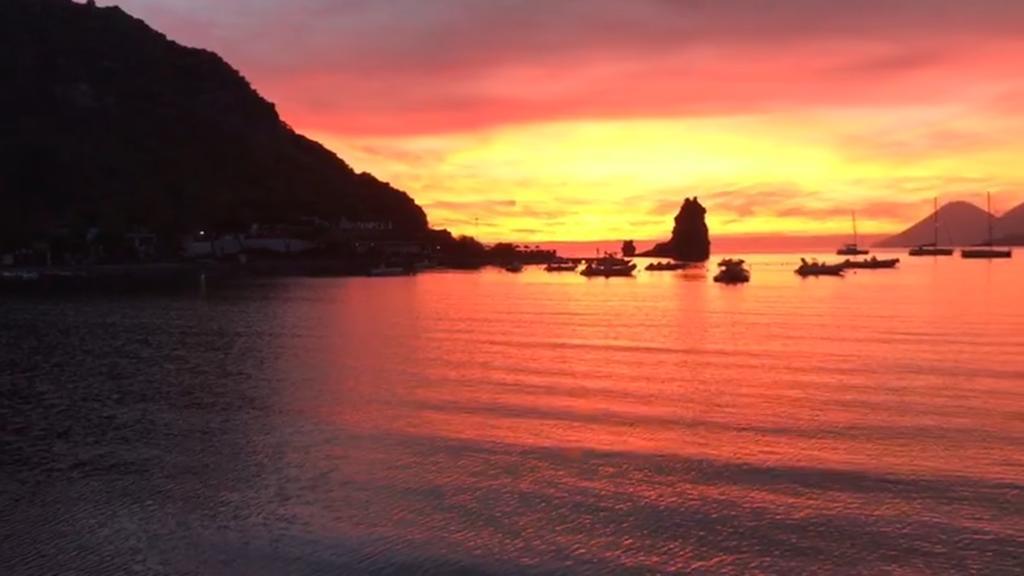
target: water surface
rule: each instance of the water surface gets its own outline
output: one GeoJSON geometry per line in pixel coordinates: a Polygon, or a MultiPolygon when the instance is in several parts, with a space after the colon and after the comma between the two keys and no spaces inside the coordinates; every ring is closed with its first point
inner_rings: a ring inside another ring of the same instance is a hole
{"type": "Polygon", "coordinates": [[[704,272],[641,273],[634,279],[592,279],[540,271],[436,272],[409,278],[289,279],[175,295],[0,298],[0,574],[106,574],[565,573],[1022,573],[1024,553],[1024,263],[905,258],[901,269],[804,280],[793,275],[794,256],[764,255],[753,260],[754,283],[737,287],[715,286],[704,272]]]}

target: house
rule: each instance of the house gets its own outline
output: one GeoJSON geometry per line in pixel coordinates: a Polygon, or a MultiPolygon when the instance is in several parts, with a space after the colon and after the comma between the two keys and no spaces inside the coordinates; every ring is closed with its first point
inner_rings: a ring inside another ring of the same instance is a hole
{"type": "Polygon", "coordinates": [[[216,235],[210,232],[202,231],[188,237],[183,242],[183,253],[186,258],[218,258],[234,256],[246,253],[259,252],[287,255],[301,254],[316,248],[317,244],[311,241],[277,233],[272,229],[263,228],[247,234],[234,234],[216,235]]]}

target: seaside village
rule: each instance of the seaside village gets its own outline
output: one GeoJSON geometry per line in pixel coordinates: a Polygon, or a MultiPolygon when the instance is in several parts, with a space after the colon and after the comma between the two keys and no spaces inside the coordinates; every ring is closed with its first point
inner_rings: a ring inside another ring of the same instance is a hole
{"type": "Polygon", "coordinates": [[[434,251],[428,242],[390,239],[391,222],[359,222],[346,220],[330,223],[314,216],[287,223],[265,224],[253,223],[243,232],[220,232],[210,229],[198,229],[170,240],[144,228],[122,233],[108,232],[95,227],[77,233],[70,230],[57,230],[18,249],[0,253],[0,265],[9,267],[111,265],[126,265],[173,261],[229,261],[244,262],[253,258],[281,259],[329,253],[339,256],[360,255],[407,259],[429,258],[434,251]]]}
{"type": "MultiPolygon", "coordinates": [[[[710,257],[710,237],[705,219],[706,211],[696,198],[685,199],[676,218],[671,238],[639,254],[633,241],[623,241],[621,254],[607,253],[581,258],[562,258],[553,250],[507,243],[485,246],[471,237],[454,237],[446,230],[428,230],[412,241],[388,221],[354,221],[343,219],[332,223],[312,216],[285,223],[267,224],[253,223],[243,231],[196,230],[186,235],[162,234],[143,229],[117,233],[96,228],[78,232],[58,230],[19,249],[0,253],[0,280],[11,281],[37,280],[46,278],[155,277],[203,266],[205,270],[239,270],[282,275],[344,275],[399,276],[433,268],[472,269],[496,265],[511,273],[522,272],[527,265],[543,265],[547,272],[575,272],[588,277],[631,277],[638,268],[633,257],[668,258],[646,264],[645,272],[664,272],[704,266],[710,257]]],[[[900,258],[877,258],[858,243],[856,219],[853,215],[853,239],[835,252],[846,259],[832,263],[803,259],[794,271],[799,276],[841,276],[849,270],[892,269],[899,264],[900,258]]],[[[744,259],[726,258],[717,263],[716,283],[740,284],[749,282],[752,274],[744,259]]],[[[951,256],[955,250],[938,245],[938,212],[934,213],[934,242],[910,249],[909,256],[951,256]]],[[[996,248],[990,241],[985,245],[960,250],[963,258],[1011,258],[1013,250],[996,248]]]]}
{"type": "Polygon", "coordinates": [[[94,227],[81,231],[60,229],[15,249],[0,251],[0,270],[5,278],[33,278],[42,273],[89,275],[136,273],[147,269],[190,268],[199,265],[227,268],[245,265],[262,272],[287,274],[322,273],[326,274],[401,275],[440,266],[464,269],[480,268],[486,265],[536,264],[549,262],[557,258],[556,252],[502,242],[488,247],[469,237],[454,238],[446,231],[430,231],[413,240],[406,238],[388,221],[355,221],[344,219],[332,223],[313,216],[289,222],[271,224],[253,223],[243,231],[219,231],[211,229],[198,229],[183,235],[162,235],[142,227],[126,232],[113,232],[94,227]]]}

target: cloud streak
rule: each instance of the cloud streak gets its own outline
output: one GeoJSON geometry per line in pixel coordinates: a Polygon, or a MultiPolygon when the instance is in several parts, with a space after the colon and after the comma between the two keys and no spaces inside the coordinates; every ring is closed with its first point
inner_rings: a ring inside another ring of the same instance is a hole
{"type": "Polygon", "coordinates": [[[312,125],[340,134],[392,134],[454,132],[511,123],[602,117],[750,114],[814,106],[940,101],[944,94],[1012,75],[1024,53],[1024,3],[1003,1],[956,2],[792,0],[784,3],[743,0],[674,2],[663,0],[556,0],[540,3],[530,0],[481,1],[477,0],[297,0],[285,3],[267,1],[125,0],[123,4],[166,25],[176,37],[215,48],[235,62],[277,101],[297,126],[312,125]]]}

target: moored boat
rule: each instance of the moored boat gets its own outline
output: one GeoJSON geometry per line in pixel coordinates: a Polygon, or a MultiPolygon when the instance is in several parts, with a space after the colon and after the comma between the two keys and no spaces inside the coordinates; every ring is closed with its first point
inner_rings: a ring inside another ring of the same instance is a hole
{"type": "Polygon", "coordinates": [[[950,256],[954,254],[954,249],[952,248],[940,247],[933,244],[928,245],[923,245],[911,248],[908,252],[909,256],[950,256]]]}
{"type": "Polygon", "coordinates": [[[993,217],[991,207],[991,193],[987,193],[988,211],[988,238],[986,242],[971,248],[965,248],[961,250],[961,257],[965,259],[1005,259],[1012,258],[1012,249],[1006,248],[998,248],[994,246],[993,241],[992,221],[993,217]]]}
{"type": "Polygon", "coordinates": [[[953,248],[940,247],[938,243],[938,231],[939,227],[938,214],[938,200],[936,196],[934,200],[933,219],[933,226],[934,238],[932,243],[924,244],[911,248],[908,253],[911,256],[919,257],[924,256],[951,256],[954,252],[953,248]]]}
{"type": "Polygon", "coordinates": [[[842,276],[845,270],[844,264],[831,264],[815,261],[811,261],[801,258],[801,264],[794,272],[802,277],[817,276],[842,276]]]}
{"type": "Polygon", "coordinates": [[[961,250],[961,257],[965,259],[1005,259],[1012,258],[1012,249],[1006,248],[996,248],[989,245],[984,245],[972,248],[966,248],[961,250]]]}
{"type": "Polygon", "coordinates": [[[607,255],[604,257],[588,262],[580,274],[586,277],[621,277],[632,276],[637,265],[630,260],[618,258],[611,255],[607,255]]]}
{"type": "Polygon", "coordinates": [[[873,255],[871,258],[862,260],[854,260],[846,259],[841,265],[847,269],[891,269],[896,267],[900,263],[900,258],[879,259],[873,255]]]}
{"type": "Polygon", "coordinates": [[[871,252],[869,250],[860,248],[857,244],[845,244],[836,251],[836,255],[846,256],[868,255],[871,252]]]}
{"type": "Polygon", "coordinates": [[[514,262],[505,266],[504,268],[507,272],[516,273],[522,272],[524,268],[523,264],[518,262],[514,262]]]}
{"type": "Polygon", "coordinates": [[[856,212],[851,213],[853,230],[853,242],[845,244],[839,248],[836,252],[837,255],[846,256],[868,255],[871,251],[859,247],[858,242],[858,238],[856,218],[856,212]]]}
{"type": "Polygon", "coordinates": [[[718,264],[719,268],[719,272],[713,277],[713,281],[717,283],[732,284],[746,283],[750,281],[751,276],[750,271],[745,265],[744,259],[736,259],[728,258],[721,260],[718,264]]]}
{"type": "Polygon", "coordinates": [[[683,269],[687,267],[686,263],[675,261],[659,261],[648,264],[645,268],[646,271],[674,271],[683,269]]]}

